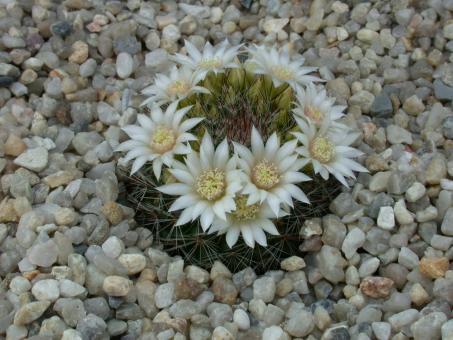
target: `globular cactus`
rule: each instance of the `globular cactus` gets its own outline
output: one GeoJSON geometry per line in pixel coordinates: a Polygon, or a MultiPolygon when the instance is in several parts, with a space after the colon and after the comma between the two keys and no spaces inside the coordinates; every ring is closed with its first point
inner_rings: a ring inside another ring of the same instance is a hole
{"type": "MultiPolygon", "coordinates": [[[[137,222],[153,231],[156,242],[172,255],[180,255],[185,261],[208,269],[218,259],[234,272],[249,266],[260,272],[279,267],[281,260],[295,254],[300,253],[299,246],[303,242],[299,233],[304,220],[324,215],[334,195],[339,192],[340,186],[334,180],[326,181],[319,176],[309,172],[314,181],[300,183],[311,202],[310,206],[296,200],[291,214],[277,220],[276,225],[281,235],[268,237],[268,246],[264,247],[257,245],[252,249],[241,240],[230,249],[226,243],[224,235],[208,234],[202,230],[198,220],[181,226],[175,226],[179,214],[167,212],[174,198],[160,192],[157,187],[172,180],[169,172],[165,173],[159,181],[154,177],[150,166],[144,166],[140,171],[129,177],[126,188],[127,196],[131,206],[135,208],[137,222]]],[[[205,117],[204,121],[195,130],[197,135],[201,136],[206,128],[217,144],[226,137],[231,141],[246,145],[250,145],[250,134],[252,126],[256,126],[265,140],[276,130],[282,141],[288,138],[288,132],[295,128],[295,122],[290,113],[294,99],[293,89],[285,84],[278,87],[273,86],[272,81],[266,76],[250,74],[243,68],[227,70],[220,74],[209,73],[201,85],[209,90],[212,94],[195,94],[180,102],[179,107],[194,106],[188,114],[192,117],[205,117]]]]}
{"type": "Polygon", "coordinates": [[[346,178],[354,178],[353,171],[367,171],[351,158],[361,156],[360,151],[350,146],[358,136],[340,121],[344,115],[342,106],[334,105],[335,100],[328,97],[324,88],[312,84],[320,78],[309,74],[315,68],[302,66],[303,59],[290,59],[287,49],[281,52],[261,46],[246,50],[249,58],[244,62],[239,61],[239,47],[228,47],[227,43],[214,47],[208,44],[202,53],[186,41],[187,56],[178,54],[173,58],[181,66],[172,68],[169,73],[156,76],[155,82],[142,92],[149,96],[144,103],[148,105],[146,115],[139,115],[137,124],[122,128],[131,138],[118,147],[117,151],[127,151],[126,162],[135,158],[126,186],[127,198],[136,211],[137,223],[152,230],[157,244],[172,255],[181,255],[186,262],[208,268],[218,259],[234,271],[250,266],[260,272],[279,267],[281,260],[300,252],[301,237],[300,230],[305,220],[325,214],[332,199],[340,190],[339,182],[347,186],[346,178]]]}

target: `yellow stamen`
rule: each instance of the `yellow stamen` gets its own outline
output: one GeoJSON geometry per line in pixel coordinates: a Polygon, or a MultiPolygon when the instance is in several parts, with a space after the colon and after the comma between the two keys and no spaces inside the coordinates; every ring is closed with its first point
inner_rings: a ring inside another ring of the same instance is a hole
{"type": "Polygon", "coordinates": [[[325,137],[315,137],[311,142],[309,146],[309,150],[312,157],[322,163],[329,163],[335,156],[335,146],[330,140],[325,137]]]}
{"type": "Polygon", "coordinates": [[[247,196],[243,195],[238,195],[235,197],[236,209],[231,213],[233,217],[233,218],[239,221],[250,220],[254,219],[256,218],[258,214],[260,209],[260,205],[258,203],[249,205],[247,205],[247,196]]]}
{"type": "Polygon", "coordinates": [[[176,142],[176,136],[173,130],[169,128],[162,126],[158,126],[154,132],[151,138],[150,144],[150,148],[155,152],[161,154],[165,153],[173,148],[176,142]]]}
{"type": "Polygon", "coordinates": [[[324,113],[316,107],[315,106],[307,105],[304,109],[304,114],[312,121],[316,124],[321,124],[324,118],[324,113]]]}
{"type": "Polygon", "coordinates": [[[197,193],[205,199],[211,201],[215,200],[223,196],[226,186],[225,177],[225,173],[221,170],[216,168],[214,169],[205,171],[198,177],[197,182],[197,187],[196,189],[197,193]]]}
{"type": "Polygon", "coordinates": [[[190,83],[184,80],[176,80],[176,81],[169,85],[167,89],[167,93],[169,96],[180,95],[182,96],[187,94],[190,91],[191,87],[190,83]]]}
{"type": "Polygon", "coordinates": [[[280,178],[279,174],[278,169],[275,164],[266,160],[262,160],[255,165],[252,170],[251,175],[252,182],[260,189],[268,190],[274,187],[279,182],[280,178]]]}
{"type": "Polygon", "coordinates": [[[282,65],[275,65],[271,67],[271,71],[273,75],[277,77],[279,79],[285,81],[292,80],[294,76],[290,69],[286,66],[282,65]]]}

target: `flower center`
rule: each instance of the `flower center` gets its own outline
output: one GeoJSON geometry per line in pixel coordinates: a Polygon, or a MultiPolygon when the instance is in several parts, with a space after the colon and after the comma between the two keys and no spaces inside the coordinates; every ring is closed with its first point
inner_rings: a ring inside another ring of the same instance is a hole
{"type": "Polygon", "coordinates": [[[320,124],[322,121],[324,117],[324,113],[316,107],[315,106],[307,105],[304,109],[304,114],[311,120],[316,124],[320,124]]]}
{"type": "Polygon", "coordinates": [[[290,69],[287,67],[283,65],[275,65],[271,67],[271,71],[275,76],[281,80],[286,81],[293,79],[293,75],[290,69]]]}
{"type": "Polygon", "coordinates": [[[180,95],[182,96],[187,94],[190,91],[191,87],[189,83],[187,81],[183,80],[177,80],[170,84],[167,89],[167,92],[169,96],[180,95]]]}
{"type": "Polygon", "coordinates": [[[333,143],[328,139],[324,137],[315,137],[311,142],[309,146],[309,150],[312,157],[322,163],[327,163],[331,161],[335,156],[335,147],[333,143]]]}
{"type": "Polygon", "coordinates": [[[233,218],[239,221],[251,220],[256,218],[258,214],[260,209],[260,205],[258,203],[249,205],[247,205],[247,197],[244,195],[237,195],[235,198],[236,208],[237,209],[230,213],[232,214],[233,218]]]}
{"type": "Polygon", "coordinates": [[[156,128],[153,134],[150,142],[150,146],[153,151],[157,153],[162,154],[172,149],[176,142],[176,137],[174,132],[172,129],[162,126],[156,128]]]}
{"type": "Polygon", "coordinates": [[[208,69],[212,69],[221,67],[222,66],[222,62],[220,59],[220,58],[215,57],[213,58],[209,58],[203,59],[199,62],[198,66],[202,68],[208,69]]]}
{"type": "Polygon", "coordinates": [[[252,181],[258,188],[268,190],[272,188],[279,183],[280,178],[278,170],[274,163],[270,162],[266,160],[262,160],[256,164],[252,170],[251,177],[252,181]]]}
{"type": "Polygon", "coordinates": [[[211,201],[215,200],[223,196],[225,189],[226,185],[225,180],[225,173],[221,170],[216,168],[214,169],[205,171],[198,177],[197,182],[197,187],[196,189],[197,193],[205,199],[211,201]]]}

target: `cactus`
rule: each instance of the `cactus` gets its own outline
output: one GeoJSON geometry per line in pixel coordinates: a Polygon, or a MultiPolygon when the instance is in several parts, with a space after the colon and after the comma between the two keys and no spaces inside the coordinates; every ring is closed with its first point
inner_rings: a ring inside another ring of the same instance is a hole
{"type": "MultiPolygon", "coordinates": [[[[172,255],[180,255],[186,262],[208,269],[216,260],[220,260],[234,272],[249,266],[260,272],[279,267],[282,259],[298,253],[301,240],[299,232],[304,220],[325,214],[332,198],[341,188],[335,180],[327,181],[316,175],[308,168],[304,170],[314,181],[301,183],[300,186],[311,201],[311,206],[295,200],[293,210],[286,216],[278,219],[276,223],[280,236],[268,236],[268,248],[257,245],[253,248],[248,247],[241,239],[230,249],[226,243],[224,235],[208,234],[202,230],[198,220],[181,226],[175,226],[179,213],[169,213],[168,209],[174,198],[161,193],[155,188],[173,180],[167,171],[157,182],[149,165],[145,165],[140,171],[130,177],[126,182],[125,194],[130,203],[136,210],[136,219],[139,224],[152,230],[156,242],[172,255]]],[[[210,90],[211,94],[197,93],[179,102],[179,109],[193,104],[189,117],[205,117],[204,121],[195,129],[194,134],[201,136],[207,130],[217,144],[226,137],[231,141],[246,145],[250,145],[250,134],[252,125],[257,128],[265,140],[276,130],[282,141],[287,140],[295,126],[295,121],[290,113],[294,96],[292,88],[286,84],[275,87],[268,76],[251,74],[244,68],[226,69],[224,73],[209,73],[200,85],[210,90]]],[[[192,143],[192,148],[197,149],[196,143],[192,143]]]]}

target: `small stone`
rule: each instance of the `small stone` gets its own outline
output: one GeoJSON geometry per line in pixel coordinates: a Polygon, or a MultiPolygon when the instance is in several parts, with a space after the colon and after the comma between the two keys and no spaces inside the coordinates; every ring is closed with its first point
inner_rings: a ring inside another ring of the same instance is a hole
{"type": "Polygon", "coordinates": [[[128,273],[128,275],[135,275],[139,273],[145,268],[146,264],[146,259],[144,255],[140,254],[123,254],[118,257],[118,261],[127,269],[128,273]]]}
{"type": "Polygon", "coordinates": [[[426,170],[426,179],[427,183],[432,185],[437,184],[439,184],[441,179],[446,177],[447,173],[447,168],[446,164],[445,159],[439,156],[438,157],[434,157],[429,163],[426,170]]]}
{"type": "Polygon", "coordinates": [[[370,112],[375,115],[379,117],[386,117],[391,114],[392,114],[393,110],[393,106],[389,96],[385,93],[382,93],[376,96],[370,109],[370,112]]]}
{"type": "Polygon", "coordinates": [[[291,272],[299,270],[305,267],[305,261],[300,257],[296,256],[292,256],[288,258],[287,258],[281,262],[281,268],[286,271],[291,272]]]}
{"type": "Polygon", "coordinates": [[[43,170],[47,166],[48,162],[48,152],[46,148],[42,147],[36,147],[38,148],[29,149],[23,153],[18,156],[14,161],[15,164],[23,167],[29,170],[39,172],[43,170]]]}
{"type": "Polygon", "coordinates": [[[423,257],[419,263],[419,269],[421,273],[429,277],[434,279],[439,278],[444,276],[449,267],[449,261],[447,257],[423,257]]]}
{"type": "Polygon", "coordinates": [[[15,313],[14,320],[14,324],[18,326],[28,324],[32,322],[41,317],[43,313],[47,310],[51,303],[50,301],[37,301],[28,303],[23,306],[15,313]]]}
{"type": "Polygon", "coordinates": [[[106,255],[112,258],[117,258],[120,256],[124,249],[124,245],[122,241],[118,237],[114,236],[110,236],[102,245],[102,249],[106,255]]]}
{"type": "Polygon", "coordinates": [[[125,79],[129,77],[132,73],[134,68],[134,62],[132,57],[129,53],[123,52],[122,52],[117,56],[116,63],[116,69],[117,73],[120,78],[125,79]]]}
{"type": "Polygon", "coordinates": [[[404,326],[409,325],[416,321],[419,317],[419,313],[420,312],[415,309],[409,309],[402,312],[395,314],[392,315],[388,320],[394,330],[397,331],[401,330],[404,326]]]}
{"type": "Polygon", "coordinates": [[[272,327],[265,328],[262,335],[262,340],[288,340],[290,339],[289,335],[285,332],[283,330],[280,326],[270,326],[272,327]]]}
{"type": "Polygon", "coordinates": [[[114,225],[118,224],[122,221],[123,217],[123,212],[121,208],[116,202],[112,201],[108,201],[102,206],[101,211],[106,217],[112,225],[114,225]]]}
{"type": "Polygon", "coordinates": [[[377,40],[379,40],[379,34],[376,32],[372,30],[365,28],[361,29],[357,32],[357,38],[362,41],[370,44],[377,40]]]}
{"type": "Polygon", "coordinates": [[[111,296],[117,297],[126,296],[130,290],[132,286],[132,281],[129,280],[123,277],[117,276],[108,276],[104,278],[103,286],[102,286],[105,293],[111,296]]]}
{"type": "Polygon", "coordinates": [[[4,151],[5,155],[13,156],[16,157],[23,153],[27,148],[26,144],[25,144],[21,138],[13,134],[9,134],[9,135],[4,145],[4,151]]]}
{"type": "Polygon", "coordinates": [[[9,286],[11,291],[15,294],[18,295],[28,292],[30,290],[32,286],[29,280],[24,277],[20,276],[15,276],[11,281],[9,286]]]}
{"type": "Polygon", "coordinates": [[[404,199],[401,199],[395,203],[394,210],[395,217],[399,224],[403,225],[413,223],[414,219],[413,214],[410,213],[407,209],[405,204],[404,199]]]}
{"type": "Polygon", "coordinates": [[[315,326],[313,316],[311,313],[304,310],[301,311],[289,319],[286,324],[285,329],[290,335],[301,338],[306,336],[313,330],[315,326]]]}
{"type": "Polygon", "coordinates": [[[43,179],[44,183],[45,183],[51,188],[55,188],[70,183],[74,178],[74,173],[70,171],[62,170],[61,171],[57,171],[57,172],[47,176],[43,179]]]}
{"type": "Polygon", "coordinates": [[[415,202],[421,198],[423,197],[426,192],[426,189],[424,185],[418,182],[414,182],[409,188],[406,192],[406,198],[408,202],[415,202]]]}
{"type": "Polygon", "coordinates": [[[86,293],[86,289],[81,285],[73,281],[66,279],[64,279],[60,281],[59,286],[61,296],[68,298],[76,297],[86,293]]]}
{"type": "Polygon", "coordinates": [[[441,328],[442,338],[444,340],[453,338],[453,319],[450,319],[450,320],[444,323],[441,328]]]}
{"type": "Polygon", "coordinates": [[[363,279],[360,285],[361,290],[364,294],[373,298],[383,298],[388,296],[394,284],[393,280],[385,277],[371,276],[373,277],[368,277],[363,279]]]}
{"type": "Polygon", "coordinates": [[[357,250],[361,247],[362,247],[365,241],[365,234],[362,230],[358,228],[353,228],[347,235],[343,242],[342,246],[342,250],[345,255],[346,259],[350,259],[351,258],[355,255],[357,250]]]}
{"type": "Polygon", "coordinates": [[[405,129],[396,125],[391,124],[386,129],[388,141],[392,144],[409,144],[409,146],[413,142],[411,133],[405,129]]]}
{"type": "Polygon", "coordinates": [[[453,23],[449,23],[443,27],[443,31],[444,37],[448,39],[453,40],[453,23]]]}
{"type": "Polygon", "coordinates": [[[265,302],[271,302],[274,298],[276,289],[276,285],[274,280],[272,277],[268,277],[264,276],[256,280],[253,285],[253,295],[254,299],[259,299],[264,301],[265,302]]]}
{"type": "Polygon", "coordinates": [[[51,301],[55,301],[59,298],[60,294],[59,285],[57,280],[51,279],[45,279],[39,281],[35,283],[32,289],[32,294],[36,299],[41,301],[46,300],[51,301]]]}
{"type": "Polygon", "coordinates": [[[30,248],[27,252],[27,257],[30,263],[43,267],[49,267],[56,262],[58,255],[58,248],[56,244],[53,240],[49,240],[43,243],[37,244],[30,248]]]}
{"type": "Polygon", "coordinates": [[[87,60],[88,56],[88,52],[89,52],[87,43],[83,41],[76,41],[72,46],[72,53],[69,57],[69,61],[73,63],[80,64],[81,64],[87,60]]]}
{"type": "Polygon", "coordinates": [[[235,337],[225,328],[221,326],[219,326],[215,328],[212,334],[211,340],[235,340],[235,337]]]}
{"type": "Polygon", "coordinates": [[[429,295],[420,283],[416,282],[411,288],[410,293],[411,300],[416,306],[420,306],[425,304],[430,301],[430,297],[429,295]]]}
{"type": "Polygon", "coordinates": [[[403,105],[403,110],[412,115],[418,115],[424,111],[425,110],[425,106],[420,98],[416,95],[412,95],[412,96],[405,100],[404,104],[403,105]]]}
{"type": "Polygon", "coordinates": [[[108,338],[106,330],[107,326],[104,320],[97,316],[93,314],[88,314],[87,316],[78,322],[77,327],[77,331],[81,333],[83,339],[101,339],[108,338]]]}
{"type": "Polygon", "coordinates": [[[443,324],[448,320],[445,314],[441,312],[434,312],[423,316],[412,324],[410,328],[413,334],[414,340],[421,340],[430,339],[434,340],[437,339],[441,339],[441,328],[443,324]]]}
{"type": "Polygon", "coordinates": [[[283,29],[289,22],[289,19],[287,18],[276,19],[272,18],[273,19],[266,19],[263,25],[263,30],[267,33],[276,33],[283,29]]]}
{"type": "Polygon", "coordinates": [[[230,279],[223,277],[218,277],[213,281],[211,288],[214,295],[215,301],[231,305],[235,303],[238,294],[238,290],[230,279]]]}
{"type": "Polygon", "coordinates": [[[236,309],[233,315],[233,320],[238,327],[239,329],[244,331],[249,329],[250,327],[250,319],[247,313],[242,309],[236,309]]]}
{"type": "Polygon", "coordinates": [[[201,309],[200,305],[196,302],[192,301],[193,300],[182,299],[173,304],[169,309],[170,315],[176,318],[189,319],[194,315],[200,313],[201,309]]]}
{"type": "Polygon", "coordinates": [[[437,78],[434,82],[434,93],[436,98],[440,100],[453,100],[453,87],[448,86],[442,81],[438,79],[437,78]]]}
{"type": "Polygon", "coordinates": [[[376,336],[377,340],[388,340],[390,339],[391,331],[391,325],[387,322],[372,322],[371,326],[374,334],[376,336]]]}
{"type": "Polygon", "coordinates": [[[406,247],[402,247],[399,253],[398,259],[398,263],[399,263],[409,269],[412,269],[418,266],[419,260],[417,254],[410,249],[406,247]]]}
{"type": "Polygon", "coordinates": [[[441,226],[441,230],[444,235],[453,236],[453,207],[449,207],[451,208],[448,208],[444,216],[441,226]]]}
{"type": "Polygon", "coordinates": [[[83,340],[82,335],[81,333],[76,330],[70,328],[68,329],[67,329],[63,332],[61,340],[83,340]]]}
{"type": "Polygon", "coordinates": [[[174,302],[174,295],[175,287],[174,283],[167,283],[159,285],[155,293],[155,305],[159,308],[165,308],[173,304],[174,302]]]}
{"type": "Polygon", "coordinates": [[[377,220],[377,225],[381,228],[386,230],[390,230],[394,228],[395,226],[395,220],[394,211],[392,207],[388,206],[384,206],[380,208],[379,213],[377,220]]]}

